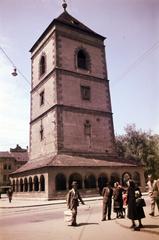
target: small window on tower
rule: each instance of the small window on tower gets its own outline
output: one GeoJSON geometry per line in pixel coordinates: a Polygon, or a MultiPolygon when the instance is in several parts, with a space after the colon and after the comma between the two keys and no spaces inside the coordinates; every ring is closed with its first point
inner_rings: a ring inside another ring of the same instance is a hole
{"type": "Polygon", "coordinates": [[[39,68],[40,78],[44,73],[45,75],[46,69],[46,57],[43,55],[42,54],[40,61],[39,68]]]}
{"type": "Polygon", "coordinates": [[[84,135],[87,136],[91,136],[91,125],[89,121],[90,120],[86,120],[85,124],[84,125],[84,135]]]}
{"type": "Polygon", "coordinates": [[[78,68],[85,69],[87,69],[87,58],[85,52],[83,50],[79,50],[77,56],[77,64],[78,68]]]}
{"type": "Polygon", "coordinates": [[[43,90],[40,94],[40,106],[44,104],[44,92],[43,90]]]}
{"type": "Polygon", "coordinates": [[[91,96],[91,91],[89,86],[81,86],[81,96],[83,100],[90,100],[91,96]]]}
{"type": "Polygon", "coordinates": [[[44,129],[42,124],[41,122],[40,129],[40,140],[41,142],[44,138],[44,129]]]}

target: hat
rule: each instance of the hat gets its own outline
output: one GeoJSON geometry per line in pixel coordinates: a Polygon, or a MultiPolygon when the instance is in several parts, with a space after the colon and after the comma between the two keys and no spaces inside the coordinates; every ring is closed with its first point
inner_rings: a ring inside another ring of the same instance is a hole
{"type": "Polygon", "coordinates": [[[72,186],[74,186],[78,184],[76,183],[78,182],[74,181],[72,182],[72,186]]]}

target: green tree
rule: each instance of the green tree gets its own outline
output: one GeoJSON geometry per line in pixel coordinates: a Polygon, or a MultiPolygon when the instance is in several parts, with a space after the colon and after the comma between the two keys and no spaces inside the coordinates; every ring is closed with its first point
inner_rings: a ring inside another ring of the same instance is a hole
{"type": "Polygon", "coordinates": [[[138,163],[138,164],[142,164],[144,165],[145,173],[146,178],[148,174],[152,174],[154,178],[155,178],[159,177],[159,135],[155,134],[154,136],[151,132],[152,131],[146,132],[141,130],[137,130],[135,125],[134,124],[132,125],[128,125],[125,129],[126,134],[122,135],[116,136],[116,142],[117,152],[119,156],[124,158],[127,159],[132,159],[138,163]]]}

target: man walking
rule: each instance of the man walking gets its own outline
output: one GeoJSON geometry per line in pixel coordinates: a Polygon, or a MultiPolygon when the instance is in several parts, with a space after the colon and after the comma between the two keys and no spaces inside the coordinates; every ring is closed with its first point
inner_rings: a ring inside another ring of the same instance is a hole
{"type": "Polygon", "coordinates": [[[155,199],[154,192],[154,188],[156,181],[157,180],[153,180],[152,175],[148,175],[148,182],[147,182],[149,197],[150,197],[151,211],[149,214],[150,216],[154,216],[155,210],[155,199]]]}
{"type": "Polygon", "coordinates": [[[79,191],[77,189],[77,183],[78,182],[74,181],[72,183],[72,189],[68,192],[67,199],[67,204],[68,208],[72,211],[72,220],[71,225],[73,226],[77,226],[76,220],[77,214],[77,208],[79,205],[79,201],[77,200],[81,200],[80,201],[83,205],[85,204],[80,195],[79,191]]]}

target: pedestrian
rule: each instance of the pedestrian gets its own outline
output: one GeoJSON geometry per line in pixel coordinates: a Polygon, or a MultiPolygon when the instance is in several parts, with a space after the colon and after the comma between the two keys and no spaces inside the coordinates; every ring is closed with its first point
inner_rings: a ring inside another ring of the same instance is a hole
{"type": "Polygon", "coordinates": [[[123,196],[122,198],[123,189],[119,183],[120,182],[115,182],[114,187],[113,197],[114,201],[114,212],[116,212],[116,218],[123,218],[123,196]]]}
{"type": "Polygon", "coordinates": [[[148,175],[148,180],[147,184],[148,188],[148,192],[150,199],[151,208],[151,212],[149,214],[150,216],[154,216],[155,214],[155,199],[156,201],[155,197],[154,186],[155,188],[156,179],[155,181],[152,177],[152,175],[148,175]]]}
{"type": "Polygon", "coordinates": [[[154,201],[157,205],[158,209],[159,212],[159,177],[155,182],[153,188],[153,193],[154,201]]]}
{"type": "Polygon", "coordinates": [[[104,187],[102,191],[103,201],[103,208],[102,217],[102,221],[106,221],[106,217],[108,213],[108,220],[111,220],[111,210],[112,202],[113,190],[110,184],[106,184],[106,186],[104,187]]]}
{"type": "Polygon", "coordinates": [[[133,228],[136,231],[143,227],[141,220],[141,219],[145,217],[144,211],[142,206],[137,206],[136,201],[137,198],[141,197],[141,192],[139,188],[136,188],[134,181],[130,179],[128,182],[128,191],[127,196],[128,212],[128,218],[131,219],[132,223],[131,227],[129,228],[133,228]],[[136,220],[138,220],[139,224],[140,225],[136,226],[135,221],[136,220]]]}
{"type": "Polygon", "coordinates": [[[10,187],[7,192],[7,195],[10,203],[11,203],[13,194],[13,191],[10,187]]]}
{"type": "Polygon", "coordinates": [[[125,219],[126,214],[127,204],[127,191],[124,189],[122,196],[123,200],[123,216],[125,219]]]}
{"type": "Polygon", "coordinates": [[[81,197],[79,192],[77,188],[77,183],[78,182],[74,181],[72,183],[72,188],[68,193],[67,198],[67,202],[68,210],[69,208],[72,212],[72,217],[71,226],[77,226],[76,218],[77,216],[77,208],[79,205],[79,199],[80,201],[83,205],[85,204],[81,197]]]}

